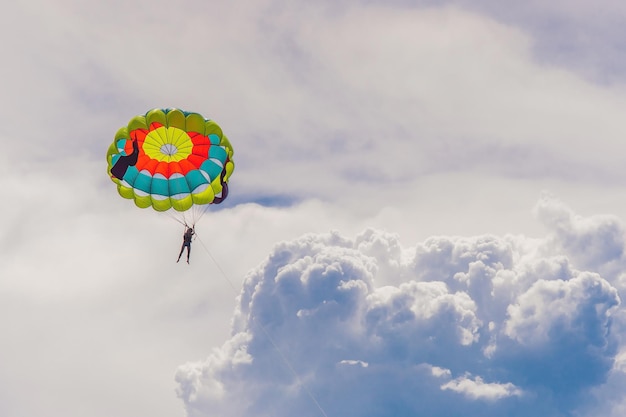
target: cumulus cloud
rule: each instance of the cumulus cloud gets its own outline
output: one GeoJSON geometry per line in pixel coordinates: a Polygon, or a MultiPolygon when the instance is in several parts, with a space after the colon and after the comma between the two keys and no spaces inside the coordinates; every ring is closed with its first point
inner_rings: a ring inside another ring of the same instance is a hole
{"type": "Polygon", "coordinates": [[[614,278],[623,270],[624,262],[624,242],[626,231],[622,222],[617,216],[607,214],[584,217],[576,214],[561,201],[548,194],[547,192],[535,206],[534,211],[536,216],[550,232],[549,243],[556,250],[570,257],[578,268],[594,270],[598,270],[614,278]]]}
{"type": "MultiPolygon", "coordinates": [[[[427,412],[434,416],[469,410],[483,416],[510,415],[563,415],[585,406],[592,410],[594,394],[612,375],[621,340],[611,332],[622,315],[617,287],[595,270],[578,270],[575,256],[565,253],[552,234],[536,239],[520,236],[432,237],[410,248],[403,247],[395,234],[369,229],[351,239],[335,233],[305,235],[276,245],[265,261],[247,275],[233,319],[232,337],[204,361],[185,364],[177,372],[178,393],[190,417],[219,414],[244,415],[360,415],[395,416],[427,412]]],[[[587,234],[602,233],[606,223],[588,220],[587,234]]],[[[556,218],[571,216],[570,208],[556,205],[556,218]]],[[[566,221],[561,230],[575,234],[576,225],[566,221]]],[[[607,259],[599,256],[584,265],[600,265],[607,259]]],[[[620,224],[612,222],[612,236],[620,234],[620,224]]]]}

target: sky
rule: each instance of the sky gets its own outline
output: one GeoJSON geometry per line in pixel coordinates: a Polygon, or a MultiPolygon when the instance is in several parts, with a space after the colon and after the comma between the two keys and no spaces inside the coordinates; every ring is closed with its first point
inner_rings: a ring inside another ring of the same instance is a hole
{"type": "Polygon", "coordinates": [[[626,181],[623,112],[626,107],[626,6],[618,1],[391,0],[118,1],[36,0],[7,4],[0,18],[4,57],[0,70],[0,189],[0,415],[7,417],[107,417],[302,416],[306,417],[432,415],[619,417],[626,411],[626,310],[620,301],[626,290],[626,181]],[[170,216],[138,208],[118,194],[107,173],[106,152],[118,128],[151,109],[172,107],[198,112],[220,124],[235,149],[229,199],[208,211],[198,224],[190,265],[176,262],[183,230],[170,216]]]}

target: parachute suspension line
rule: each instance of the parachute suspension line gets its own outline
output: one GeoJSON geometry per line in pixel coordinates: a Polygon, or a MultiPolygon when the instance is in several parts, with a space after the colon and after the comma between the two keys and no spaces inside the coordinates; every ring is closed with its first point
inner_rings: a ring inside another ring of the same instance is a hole
{"type": "Polygon", "coordinates": [[[183,217],[183,220],[182,220],[169,210],[168,211],[160,212],[164,215],[165,215],[171,219],[183,225],[187,225],[186,224],[183,217]]]}
{"type": "Polygon", "coordinates": [[[219,204],[224,201],[228,194],[228,184],[224,180],[226,173],[226,168],[224,167],[220,176],[221,186],[222,184],[222,189],[219,196],[215,196],[211,204],[209,204],[198,206],[193,205],[195,209],[197,206],[197,211],[194,212],[194,221],[196,222],[200,220],[210,209],[213,204],[219,204]]]}
{"type": "Polygon", "coordinates": [[[304,384],[296,371],[283,353],[279,348],[271,336],[265,328],[260,322],[256,321],[255,322],[261,329],[265,335],[279,355],[285,364],[289,369],[295,378],[299,386],[301,386],[318,409],[323,417],[328,417],[324,410],[319,403],[315,397],[309,389],[306,384],[304,384]]]}
{"type": "MultiPolygon", "coordinates": [[[[320,413],[324,417],[328,417],[328,416],[306,384],[303,383],[300,377],[290,362],[280,349],[269,333],[260,321],[255,320],[254,323],[256,323],[265,335],[273,347],[277,352],[296,380],[299,386],[302,387],[308,396],[316,406],[320,413]]],[[[223,277],[227,282],[237,296],[239,295],[239,291],[211,253],[207,247],[196,233],[196,237],[223,277]]]]}
{"type": "Polygon", "coordinates": [[[197,221],[197,216],[193,212],[193,208],[188,212],[179,212],[172,209],[163,212],[161,213],[165,215],[171,219],[184,226],[193,228],[197,221]]]}
{"type": "MultiPolygon", "coordinates": [[[[196,213],[194,213],[194,218],[195,222],[197,222],[209,211],[212,204],[207,204],[198,207],[196,213]]],[[[194,208],[196,207],[195,205],[194,208]]]]}
{"type": "Polygon", "coordinates": [[[186,231],[187,228],[194,228],[197,221],[193,215],[191,220],[182,212],[177,212],[169,210],[162,212],[158,213],[168,217],[172,220],[178,223],[184,227],[186,231]]]}
{"type": "Polygon", "coordinates": [[[200,221],[207,212],[210,211],[212,204],[205,204],[207,205],[196,206],[196,210],[194,214],[194,219],[196,223],[200,221]]]}
{"type": "Polygon", "coordinates": [[[236,287],[225,272],[221,267],[217,261],[213,256],[206,245],[204,243],[197,233],[196,232],[195,236],[202,246],[221,274],[223,278],[224,278],[235,293],[235,295],[239,295],[239,293],[236,287]]]}

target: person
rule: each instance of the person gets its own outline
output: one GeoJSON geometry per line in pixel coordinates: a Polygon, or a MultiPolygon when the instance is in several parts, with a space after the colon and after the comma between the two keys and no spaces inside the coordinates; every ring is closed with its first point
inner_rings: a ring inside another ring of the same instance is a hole
{"type": "Polygon", "coordinates": [[[138,144],[136,140],[132,140],[133,151],[130,155],[120,156],[116,163],[112,167],[110,171],[111,175],[117,179],[122,180],[127,171],[130,166],[135,166],[138,160],[139,153],[139,149],[138,144]]]}
{"type": "Polygon", "coordinates": [[[190,254],[192,237],[196,234],[194,228],[187,226],[186,230],[183,236],[183,242],[178,258],[177,263],[179,262],[185,248],[186,246],[187,248],[187,262],[189,265],[189,260],[190,254]]]}

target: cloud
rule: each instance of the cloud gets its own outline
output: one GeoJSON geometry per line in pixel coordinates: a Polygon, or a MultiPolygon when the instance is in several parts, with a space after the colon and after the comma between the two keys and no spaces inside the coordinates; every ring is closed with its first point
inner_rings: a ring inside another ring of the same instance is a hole
{"type": "Polygon", "coordinates": [[[471,399],[484,399],[490,401],[496,401],[500,399],[512,396],[521,396],[523,392],[514,385],[510,383],[503,384],[495,383],[486,383],[479,377],[472,379],[466,376],[457,378],[442,385],[440,389],[454,391],[462,394],[471,399]]]}
{"type": "MultiPolygon", "coordinates": [[[[440,386],[448,384],[515,386],[525,393],[489,401],[489,413],[514,416],[518,405],[537,406],[544,399],[544,414],[565,408],[565,378],[543,380],[545,374],[566,368],[563,356],[582,361],[571,368],[590,379],[577,378],[568,395],[590,391],[606,406],[604,415],[620,416],[616,392],[623,392],[623,372],[609,362],[623,351],[624,318],[612,291],[626,288],[620,223],[615,216],[578,216],[556,201],[540,202],[539,222],[530,224],[527,210],[543,187],[553,189],[583,213],[620,212],[624,205],[621,128],[623,93],[617,85],[593,84],[580,77],[580,44],[571,29],[592,37],[587,28],[621,28],[619,4],[604,18],[607,3],[524,3],[502,6],[502,2],[429,3],[340,1],[298,2],[275,0],[217,2],[112,1],[90,4],[74,0],[38,1],[5,4],[0,33],[6,41],[3,50],[0,172],[3,192],[0,221],[0,327],[5,330],[0,357],[0,414],[4,416],[173,415],[182,410],[172,391],[171,373],[181,362],[206,356],[209,346],[220,346],[209,361],[193,362],[178,372],[179,392],[191,413],[255,409],[294,415],[318,414],[306,388],[327,408],[342,415],[417,411],[432,416],[445,403],[467,414],[487,415],[485,402],[440,386]],[[250,270],[238,312],[231,318],[235,295],[198,244],[188,270],[173,267],[181,243],[178,225],[119,198],[105,173],[104,153],[115,131],[131,117],[154,107],[172,106],[198,111],[218,121],[234,144],[236,164],[229,209],[211,212],[199,227],[199,235],[237,287],[250,270]],[[540,52],[549,30],[575,48],[547,55],[568,66],[547,65],[540,52]],[[560,310],[541,309],[549,300],[560,310]],[[229,318],[236,329],[229,340],[229,318]],[[319,234],[332,229],[341,231],[331,236],[319,234]],[[511,232],[539,238],[502,235],[511,232]],[[254,267],[263,261],[268,273],[254,267]]],[[[596,42],[589,43],[602,59],[618,65],[613,42],[596,42]]]]}
{"type": "Polygon", "coordinates": [[[178,106],[199,112],[218,121],[234,142],[238,166],[234,184],[239,186],[240,201],[265,201],[277,196],[288,202],[314,197],[329,200],[346,199],[358,206],[364,197],[387,202],[417,177],[463,171],[480,172],[508,177],[613,180],[621,175],[618,155],[624,151],[618,137],[622,96],[610,90],[589,84],[566,70],[537,64],[532,53],[534,39],[521,30],[479,13],[455,7],[422,8],[347,2],[335,7],[322,3],[308,3],[300,9],[281,1],[260,1],[253,4],[206,5],[201,2],[186,2],[187,7],[151,6],[151,2],[114,2],[101,10],[65,0],[64,7],[17,7],[15,21],[3,27],[7,37],[33,25],[47,30],[26,33],[27,47],[15,46],[11,54],[18,57],[5,65],[12,99],[11,118],[18,122],[7,126],[11,144],[24,135],[37,141],[33,149],[44,157],[59,154],[58,141],[41,139],[34,129],[21,129],[16,126],[33,126],[32,114],[38,114],[38,125],[55,126],[55,137],[78,137],[94,150],[129,118],[156,106],[178,106]],[[37,91],[49,91],[38,100],[28,99],[37,91]],[[42,44],[55,53],[38,52],[42,44]],[[160,24],[165,12],[169,25],[160,24]]]}
{"type": "MultiPolygon", "coordinates": [[[[595,82],[604,83],[623,83],[623,69],[625,62],[616,56],[621,44],[624,30],[620,22],[626,11],[622,3],[614,0],[600,0],[592,5],[588,2],[581,0],[544,2],[540,1],[529,1],[512,4],[505,4],[496,0],[486,0],[478,2],[467,0],[417,0],[410,3],[424,7],[433,7],[452,6],[486,15],[505,24],[519,28],[533,37],[533,54],[541,61],[553,66],[562,66],[579,73],[595,82]]],[[[399,0],[393,3],[406,6],[406,1],[399,0]]]]}
{"type": "Polygon", "coordinates": [[[517,299],[517,303],[509,306],[508,311],[509,318],[505,324],[504,334],[520,343],[529,345],[544,344],[555,337],[555,333],[564,332],[570,333],[574,336],[584,338],[593,344],[601,344],[606,342],[604,332],[597,334],[589,333],[600,330],[608,329],[609,311],[618,304],[619,298],[615,289],[606,281],[589,273],[576,276],[568,280],[538,281],[517,299]],[[601,321],[599,323],[589,322],[590,318],[601,321]],[[589,316],[589,310],[595,310],[596,314],[589,316]]]}
{"type": "MultiPolygon", "coordinates": [[[[204,361],[182,365],[177,372],[178,392],[190,417],[219,413],[233,415],[319,415],[316,402],[330,415],[340,414],[365,415],[370,408],[378,415],[414,414],[427,409],[434,415],[470,409],[481,415],[528,415],[538,411],[547,416],[559,416],[593,404],[593,391],[609,379],[621,341],[611,331],[622,318],[618,290],[597,272],[575,269],[575,259],[562,254],[550,235],[536,239],[518,236],[433,237],[411,248],[403,248],[394,234],[368,229],[351,240],[337,233],[311,234],[277,244],[265,261],[247,275],[233,319],[232,337],[204,361]]],[[[562,205],[558,217],[571,211],[562,205]]],[[[572,232],[576,227],[568,223],[566,228],[572,232]]]]}
{"type": "Polygon", "coordinates": [[[535,206],[534,211],[536,216],[550,232],[550,244],[557,250],[571,257],[578,268],[596,270],[601,271],[612,279],[622,270],[625,262],[624,253],[624,243],[626,231],[622,222],[617,216],[604,214],[585,217],[577,215],[562,202],[546,193],[535,206]]]}

